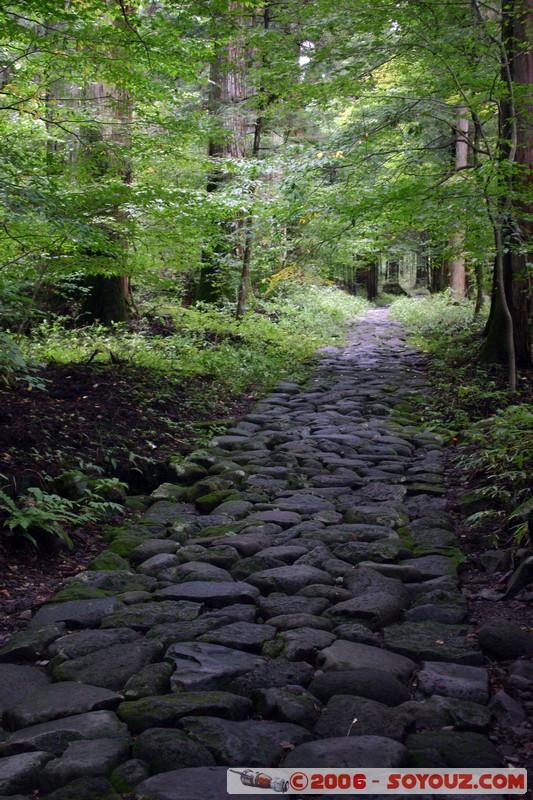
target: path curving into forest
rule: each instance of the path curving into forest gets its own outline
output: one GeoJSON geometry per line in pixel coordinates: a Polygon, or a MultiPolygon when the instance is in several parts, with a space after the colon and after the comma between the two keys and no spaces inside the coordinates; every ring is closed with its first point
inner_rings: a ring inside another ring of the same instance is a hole
{"type": "Polygon", "coordinates": [[[327,348],[308,386],[284,383],[229,432],[179,465],[179,483],[159,487],[147,512],[130,527],[115,531],[109,547],[50,604],[37,611],[27,628],[0,651],[0,702],[5,739],[0,764],[0,795],[28,798],[35,789],[55,800],[112,800],[125,795],[140,800],[200,800],[226,798],[226,767],[398,767],[499,767],[502,761],[487,735],[491,718],[488,668],[468,628],[466,602],[458,584],[459,544],[446,508],[442,443],[417,425],[417,404],[427,391],[421,355],[406,345],[403,329],[380,308],[356,322],[345,346],[327,348]]]}

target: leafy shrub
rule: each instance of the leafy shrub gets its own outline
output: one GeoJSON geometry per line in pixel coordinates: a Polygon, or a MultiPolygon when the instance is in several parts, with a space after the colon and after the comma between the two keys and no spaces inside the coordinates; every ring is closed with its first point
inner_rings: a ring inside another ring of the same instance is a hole
{"type": "Polygon", "coordinates": [[[6,387],[12,387],[19,382],[25,383],[32,388],[45,389],[45,382],[36,374],[40,364],[31,362],[23,353],[20,347],[8,333],[0,332],[0,380],[6,387]]]}
{"type": "Polygon", "coordinates": [[[468,521],[478,524],[497,514],[512,520],[518,520],[520,538],[525,531],[525,526],[519,522],[526,516],[533,503],[531,496],[533,489],[533,410],[523,405],[512,405],[486,419],[473,424],[464,434],[465,445],[474,445],[472,449],[467,449],[459,456],[458,463],[462,470],[479,480],[483,485],[481,492],[494,504],[494,509],[472,515],[468,521]]]}
{"type": "Polygon", "coordinates": [[[161,336],[149,334],[137,323],[135,331],[122,324],[107,327],[96,325],[65,331],[61,319],[42,322],[26,345],[32,357],[62,363],[86,360],[109,363],[111,357],[178,377],[209,376],[215,382],[231,387],[235,393],[247,391],[252,387],[257,393],[267,391],[283,377],[301,377],[307,371],[302,363],[322,346],[340,341],[345,334],[350,320],[367,309],[370,305],[360,298],[354,298],[334,287],[307,285],[292,290],[276,301],[265,301],[249,312],[241,322],[235,321],[234,306],[220,308],[204,305],[188,308],[168,304],[158,309],[159,313],[172,319],[174,334],[161,336]]]}
{"type": "Polygon", "coordinates": [[[73,543],[65,528],[69,526],[76,526],[97,521],[113,513],[122,512],[122,505],[105,499],[105,491],[109,488],[115,489],[119,482],[115,479],[102,479],[99,482],[98,490],[81,500],[70,500],[57,494],[48,493],[37,487],[30,487],[25,494],[15,500],[0,488],[0,515],[3,519],[3,526],[13,534],[21,536],[33,545],[38,546],[39,535],[47,534],[53,538],[58,539],[71,548],[73,543]]]}

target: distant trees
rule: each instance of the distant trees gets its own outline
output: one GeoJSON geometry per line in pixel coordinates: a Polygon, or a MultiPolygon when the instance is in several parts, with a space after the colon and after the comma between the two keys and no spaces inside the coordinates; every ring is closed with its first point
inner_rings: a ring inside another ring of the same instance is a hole
{"type": "Polygon", "coordinates": [[[109,322],[127,316],[128,283],[174,287],[177,293],[187,280],[188,301],[235,302],[238,317],[244,314],[250,285],[257,291],[303,275],[360,285],[368,270],[374,292],[377,263],[389,262],[389,287],[399,285],[395,267],[407,251],[418,253],[416,288],[450,286],[457,299],[475,291],[480,305],[484,292],[494,287],[484,357],[531,366],[532,101],[532,0],[505,0],[503,6],[471,0],[449,3],[340,0],[237,0],[131,2],[95,0],[67,4],[30,0],[24,4],[13,2],[0,8],[2,67],[0,83],[0,298],[27,311],[46,287],[79,286],[83,290],[75,313],[109,322]]]}

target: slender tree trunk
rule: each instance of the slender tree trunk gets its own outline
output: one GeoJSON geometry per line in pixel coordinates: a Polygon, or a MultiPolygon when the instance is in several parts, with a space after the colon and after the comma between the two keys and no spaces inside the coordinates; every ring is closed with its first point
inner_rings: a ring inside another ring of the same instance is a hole
{"type": "MultiPolygon", "coordinates": [[[[464,249],[465,227],[457,231],[453,234],[450,244],[452,251],[452,256],[449,267],[450,271],[449,283],[454,299],[464,299],[466,292],[466,277],[464,249]]],[[[455,170],[458,172],[468,166],[469,142],[468,138],[469,128],[468,109],[461,105],[457,110],[457,118],[455,138],[455,170]]]]}
{"type": "MultiPolygon", "coordinates": [[[[253,243],[253,234],[254,216],[252,210],[245,220],[245,242],[241,275],[237,301],[236,316],[238,320],[242,319],[245,311],[250,279],[252,249],[253,243]]],[[[255,160],[259,157],[261,145],[261,140],[264,124],[264,105],[261,101],[254,127],[254,134],[251,157],[255,160]]],[[[268,32],[270,23],[270,9],[267,5],[263,12],[263,30],[268,32]]],[[[263,60],[263,67],[267,66],[263,60]]]]}
{"type": "MultiPolygon", "coordinates": [[[[226,45],[217,44],[216,59],[211,63],[208,108],[211,118],[219,124],[219,133],[210,141],[208,154],[213,161],[213,169],[208,177],[207,192],[217,192],[229,179],[223,164],[225,158],[244,158],[246,154],[247,132],[247,121],[242,104],[246,96],[244,46],[241,36],[236,36],[226,45]]],[[[223,263],[229,258],[238,256],[238,247],[235,242],[235,234],[242,226],[242,220],[237,219],[232,223],[226,223],[220,226],[220,238],[213,248],[203,250],[202,256],[197,300],[212,303],[220,299],[221,295],[220,271],[223,263]]],[[[229,2],[228,7],[229,11],[238,11],[241,3],[229,2]]]]}
{"type": "Polygon", "coordinates": [[[398,259],[388,260],[387,264],[386,281],[382,290],[384,294],[404,295],[408,294],[404,290],[399,281],[400,269],[400,265],[398,259]]]}
{"type": "Polygon", "coordinates": [[[501,347],[498,343],[498,331],[507,330],[510,318],[513,332],[513,346],[505,356],[509,360],[514,356],[518,365],[527,368],[532,368],[532,326],[533,309],[531,259],[533,204],[533,53],[531,47],[533,36],[533,0],[507,0],[503,10],[503,41],[502,76],[507,88],[508,96],[500,105],[500,158],[506,169],[506,191],[500,199],[497,213],[492,214],[496,241],[502,249],[500,254],[497,250],[495,283],[499,291],[493,291],[490,316],[486,329],[487,336],[481,356],[488,361],[502,360],[501,347]]]}

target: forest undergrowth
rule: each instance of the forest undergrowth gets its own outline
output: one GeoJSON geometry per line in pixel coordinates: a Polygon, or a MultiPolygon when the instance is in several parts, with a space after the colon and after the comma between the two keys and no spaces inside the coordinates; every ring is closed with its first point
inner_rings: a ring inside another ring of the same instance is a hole
{"type": "Polygon", "coordinates": [[[390,314],[405,324],[413,341],[426,354],[428,373],[433,390],[430,404],[421,401],[420,410],[421,420],[425,426],[440,433],[449,444],[449,462],[462,497],[457,506],[468,524],[473,529],[479,543],[488,547],[526,544],[531,526],[527,524],[533,511],[533,377],[530,372],[519,373],[516,393],[510,394],[506,385],[506,365],[484,364],[481,357],[485,317],[483,313],[476,315],[472,301],[454,301],[448,292],[420,299],[402,298],[392,302],[390,314]]]}

